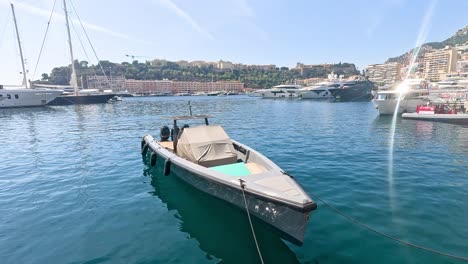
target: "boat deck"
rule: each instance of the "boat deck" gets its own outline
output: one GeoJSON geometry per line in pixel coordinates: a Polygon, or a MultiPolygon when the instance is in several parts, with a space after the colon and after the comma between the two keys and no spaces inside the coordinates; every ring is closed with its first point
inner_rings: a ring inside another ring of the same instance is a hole
{"type": "Polygon", "coordinates": [[[173,141],[162,141],[157,143],[166,149],[171,151],[172,153],[174,150],[173,145],[173,141]]]}
{"type": "MultiPolygon", "coordinates": [[[[249,162],[245,163],[243,162],[241,163],[237,163],[219,166],[211,167],[213,170],[221,172],[233,176],[244,176],[258,174],[263,173],[267,171],[263,166],[254,162],[249,162]]],[[[174,153],[173,141],[159,141],[158,144],[164,148],[174,153]]]]}

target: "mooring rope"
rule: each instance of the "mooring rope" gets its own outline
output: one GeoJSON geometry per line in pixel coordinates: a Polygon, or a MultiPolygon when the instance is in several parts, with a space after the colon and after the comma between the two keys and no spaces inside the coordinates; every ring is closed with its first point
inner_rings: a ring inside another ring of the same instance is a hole
{"type": "Polygon", "coordinates": [[[326,206],[340,215],[346,218],[350,221],[376,234],[389,239],[395,241],[404,245],[419,249],[425,251],[444,256],[451,258],[468,262],[468,257],[465,257],[454,255],[429,248],[409,242],[395,237],[384,233],[374,229],[366,224],[362,223],[340,211],[340,210],[328,203],[312,192],[309,192],[311,195],[321,202],[326,206]]]}
{"type": "Polygon", "coordinates": [[[244,202],[250,226],[253,236],[256,246],[259,256],[261,263],[264,264],[264,263],[260,249],[258,244],[253,226],[250,215],[244,191],[245,183],[242,179],[239,179],[243,197],[244,202]]]}

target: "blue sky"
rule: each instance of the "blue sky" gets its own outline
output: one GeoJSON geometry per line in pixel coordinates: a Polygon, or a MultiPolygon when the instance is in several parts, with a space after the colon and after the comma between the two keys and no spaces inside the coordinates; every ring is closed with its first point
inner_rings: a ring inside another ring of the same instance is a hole
{"type": "MultiPolygon", "coordinates": [[[[468,25],[468,0],[458,0],[429,1],[423,0],[359,0],[354,1],[338,0],[201,0],[194,1],[184,0],[113,0],[72,0],[100,59],[119,62],[131,60],[125,54],[135,55],[140,60],[155,58],[171,60],[198,60],[217,61],[221,59],[248,64],[274,64],[281,66],[294,67],[298,61],[308,64],[345,62],[353,62],[361,69],[372,63],[382,63],[389,57],[400,55],[413,47],[419,37],[425,41],[442,41],[464,26],[468,25]]],[[[34,70],[44,33],[54,0],[14,0],[21,37],[31,79],[34,70]]],[[[0,83],[17,84],[21,82],[19,57],[15,41],[9,1],[0,0],[0,83]]],[[[69,64],[62,4],[62,0],[57,1],[44,51],[35,76],[37,79],[43,71],[49,73],[54,66],[69,64]]],[[[89,46],[85,43],[89,59],[85,55],[73,29],[72,34],[76,59],[97,62],[89,46]]],[[[79,30],[75,12],[69,10],[75,21],[75,27],[79,30]]],[[[79,36],[85,41],[85,35],[80,31],[79,36]]]]}

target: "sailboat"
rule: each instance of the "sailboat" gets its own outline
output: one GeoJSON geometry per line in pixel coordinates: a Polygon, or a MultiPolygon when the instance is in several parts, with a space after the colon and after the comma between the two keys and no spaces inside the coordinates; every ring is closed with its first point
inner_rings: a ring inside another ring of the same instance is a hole
{"type": "Polygon", "coordinates": [[[64,8],[69,47],[70,52],[72,73],[71,76],[70,84],[73,88],[73,95],[63,95],[59,96],[49,104],[52,105],[64,105],[85,104],[89,104],[106,103],[112,98],[117,95],[113,93],[103,93],[95,91],[90,92],[82,90],[80,91],[78,87],[77,76],[74,61],[72,42],[71,37],[69,25],[69,21],[67,9],[66,0],[63,0],[63,4],[64,8]]]}
{"type": "Polygon", "coordinates": [[[11,87],[7,87],[3,85],[0,85],[0,108],[25,107],[44,106],[52,101],[63,92],[59,90],[41,89],[28,89],[27,72],[26,72],[24,60],[21,43],[15,14],[14,5],[10,3],[12,12],[17,38],[22,67],[23,80],[23,84],[19,87],[15,86],[11,87]]]}

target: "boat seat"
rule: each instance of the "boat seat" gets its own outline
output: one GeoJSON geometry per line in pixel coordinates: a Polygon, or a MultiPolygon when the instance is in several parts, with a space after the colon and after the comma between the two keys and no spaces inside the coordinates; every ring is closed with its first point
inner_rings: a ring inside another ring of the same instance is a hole
{"type": "Polygon", "coordinates": [[[215,171],[219,172],[232,176],[246,176],[251,174],[245,163],[241,162],[238,162],[238,163],[223,165],[211,167],[209,168],[215,171]]]}
{"type": "Polygon", "coordinates": [[[158,142],[161,146],[167,149],[172,151],[174,150],[173,145],[173,141],[161,141],[163,142],[158,142]]]}
{"type": "Polygon", "coordinates": [[[252,174],[258,174],[268,171],[261,165],[253,162],[249,162],[245,164],[247,168],[250,172],[252,174]]]}

